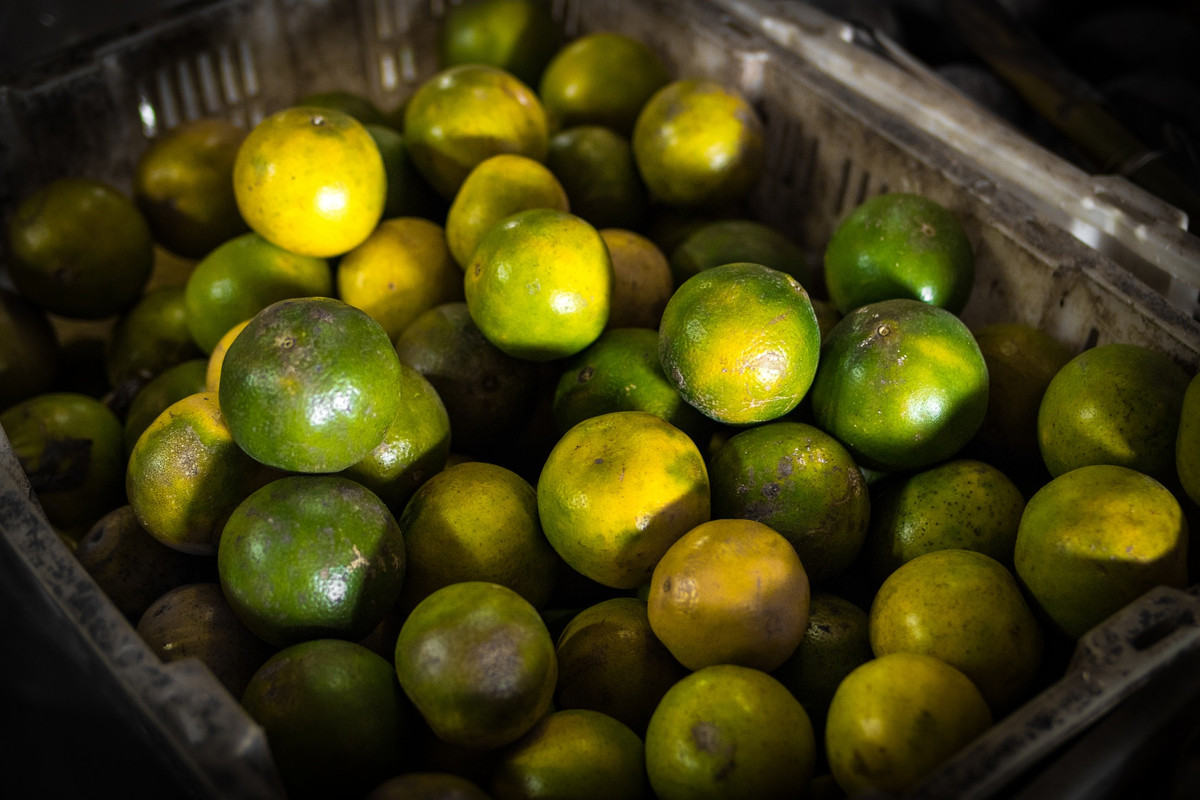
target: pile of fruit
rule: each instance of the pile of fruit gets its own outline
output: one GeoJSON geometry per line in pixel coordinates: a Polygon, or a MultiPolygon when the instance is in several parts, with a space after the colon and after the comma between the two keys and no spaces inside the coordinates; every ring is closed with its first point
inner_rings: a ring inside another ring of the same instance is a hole
{"type": "Polygon", "coordinates": [[[969,329],[959,316],[974,288],[973,245],[959,218],[930,198],[896,192],[871,197],[843,218],[814,265],[783,231],[750,217],[745,200],[764,177],[763,120],[740,92],[712,80],[674,74],[648,45],[611,31],[566,40],[545,5],[531,0],[473,0],[449,7],[439,43],[440,69],[389,113],[349,89],[307,95],[246,131],[216,118],[186,121],[149,144],[137,166],[132,197],[83,175],[51,182],[25,198],[7,225],[10,289],[0,290],[0,421],[54,529],[162,659],[201,658],[261,727],[292,797],[696,798],[902,793],[1058,675],[1075,639],[1154,586],[1189,586],[1188,523],[1200,500],[1200,381],[1153,348],[1113,342],[1075,353],[1043,331],[1016,322],[969,329]],[[72,357],[50,320],[114,320],[99,357],[72,357]]]}

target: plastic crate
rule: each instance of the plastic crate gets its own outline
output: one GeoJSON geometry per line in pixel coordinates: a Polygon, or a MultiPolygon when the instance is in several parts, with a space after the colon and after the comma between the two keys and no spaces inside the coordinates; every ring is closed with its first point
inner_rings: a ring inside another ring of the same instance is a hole
{"type": "MultiPolygon", "coordinates": [[[[860,48],[847,48],[836,28],[807,27],[768,3],[688,0],[630,0],[596,3],[571,0],[554,4],[569,36],[603,29],[623,32],[649,43],[679,76],[703,76],[737,88],[752,100],[764,119],[767,147],[766,176],[751,198],[751,211],[789,234],[816,260],[836,223],[863,198],[885,191],[910,191],[930,196],[962,218],[976,252],[977,283],[962,317],[972,326],[995,321],[1020,321],[1043,327],[1075,350],[1107,341],[1135,342],[1162,350],[1193,373],[1200,364],[1200,322],[1121,264],[1074,236],[1034,193],[990,172],[955,139],[927,123],[925,113],[863,90],[877,84],[863,78],[886,66],[860,48]]],[[[0,89],[0,208],[6,221],[16,199],[46,180],[65,175],[89,175],[129,190],[134,164],[149,140],[184,119],[217,114],[248,127],[304,93],[341,88],[360,91],[386,110],[394,107],[435,68],[433,41],[445,3],[396,0],[225,0],[178,6],[168,20],[48,61],[0,89]]],[[[104,672],[102,690],[130,712],[121,723],[136,726],[195,797],[276,798],[281,792],[261,731],[203,666],[192,661],[163,666],[70,554],[43,517],[5,437],[0,433],[0,563],[31,583],[26,612],[60,633],[87,670],[104,672]]],[[[1101,685],[1106,704],[1060,711],[1087,726],[1126,695],[1101,685]]],[[[974,754],[1010,778],[1032,762],[1006,759],[1002,750],[974,754]]],[[[1171,663],[1154,648],[1141,648],[1141,674],[1148,680],[1171,663]]],[[[990,796],[978,772],[960,769],[941,786],[982,787],[979,796],[990,796]]],[[[1105,633],[1130,642],[1127,628],[1105,633]]],[[[1026,705],[1012,717],[1037,712],[1026,705]]],[[[1078,662],[1065,680],[1077,680],[1078,662]]]]}

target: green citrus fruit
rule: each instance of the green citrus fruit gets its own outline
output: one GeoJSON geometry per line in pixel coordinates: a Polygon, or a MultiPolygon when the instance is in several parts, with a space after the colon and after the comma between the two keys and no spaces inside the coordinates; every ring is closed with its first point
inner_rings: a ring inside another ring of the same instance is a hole
{"type": "Polygon", "coordinates": [[[60,358],[60,347],[57,333],[47,314],[19,293],[7,288],[0,288],[0,411],[17,402],[48,391],[53,387],[60,358]]]}
{"type": "Polygon", "coordinates": [[[337,299],[314,297],[279,301],[259,311],[228,347],[221,369],[219,391],[221,408],[235,440],[254,459],[281,469],[300,472],[336,472],[359,462],[381,443],[400,406],[400,361],[384,329],[364,312],[337,299]]]}
{"type": "Polygon", "coordinates": [[[196,358],[181,362],[165,369],[147,382],[134,396],[126,413],[124,425],[124,435],[127,452],[132,453],[133,448],[141,434],[166,408],[175,402],[189,396],[206,390],[207,360],[196,358]]]}
{"type": "Polygon", "coordinates": [[[140,387],[167,368],[203,355],[193,340],[187,322],[184,287],[180,286],[158,286],[148,291],[129,309],[118,317],[114,325],[106,354],[106,370],[110,385],[117,391],[126,391],[140,387]]]}
{"type": "Polygon", "coordinates": [[[752,262],[786,272],[807,288],[814,285],[804,252],[779,229],[757,220],[745,219],[718,219],[702,223],[671,252],[669,261],[676,286],[701,271],[733,262],[752,262]]]}
{"type": "Polygon", "coordinates": [[[447,208],[446,200],[437,194],[416,168],[408,154],[403,135],[396,126],[379,124],[365,124],[365,128],[377,145],[383,160],[387,184],[383,219],[407,216],[418,216],[440,224],[444,221],[447,208]]]}
{"type": "Polygon", "coordinates": [[[563,129],[551,136],[546,163],[561,183],[569,199],[572,212],[584,218],[598,228],[641,228],[650,214],[648,192],[637,170],[630,141],[627,137],[601,125],[580,125],[563,129]]]}
{"type": "Polygon", "coordinates": [[[646,328],[657,330],[664,310],[675,288],[666,256],[652,240],[636,232],[618,228],[601,228],[600,233],[608,248],[613,267],[614,281],[607,328],[646,328]]]}
{"type": "Polygon", "coordinates": [[[404,539],[393,514],[374,493],[352,480],[336,475],[298,475],[282,477],[254,491],[232,511],[221,534],[217,556],[220,582],[232,607],[246,626],[268,642],[281,646],[318,638],[362,639],[379,623],[398,597],[405,573],[404,539]]]}
{"type": "Polygon", "coordinates": [[[440,66],[444,68],[464,64],[483,64],[509,71],[528,86],[536,86],[544,68],[563,42],[563,32],[553,16],[551,4],[545,0],[468,0],[448,7],[439,29],[437,48],[440,66]]]}

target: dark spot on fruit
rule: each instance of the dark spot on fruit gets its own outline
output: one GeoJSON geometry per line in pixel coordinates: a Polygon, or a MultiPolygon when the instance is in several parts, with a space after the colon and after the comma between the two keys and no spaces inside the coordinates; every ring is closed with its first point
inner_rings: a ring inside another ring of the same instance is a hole
{"type": "Polygon", "coordinates": [[[579,383],[584,383],[589,381],[594,376],[594,369],[590,364],[579,371],[577,379],[579,383]]]}
{"type": "Polygon", "coordinates": [[[774,482],[768,482],[762,488],[762,492],[765,497],[769,499],[774,499],[778,497],[781,491],[781,488],[779,484],[774,482]]]}
{"type": "Polygon", "coordinates": [[[603,463],[604,459],[600,457],[598,457],[594,459],[594,463],[598,465],[603,463]]]}

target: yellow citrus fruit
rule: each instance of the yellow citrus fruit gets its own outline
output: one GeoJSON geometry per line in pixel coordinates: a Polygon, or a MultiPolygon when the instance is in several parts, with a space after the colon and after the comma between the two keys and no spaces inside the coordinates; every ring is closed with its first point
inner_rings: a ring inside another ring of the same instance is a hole
{"type": "Polygon", "coordinates": [[[400,361],[384,329],[364,312],[337,299],[314,297],[279,301],[258,312],[228,347],[221,369],[219,392],[221,408],[235,441],[254,459],[281,469],[299,472],[337,472],[359,462],[381,442],[400,405],[400,361]]]}
{"type": "Polygon", "coordinates": [[[230,344],[245,327],[249,323],[249,319],[245,319],[230,328],[217,342],[208,358],[205,377],[205,390],[212,392],[219,392],[220,375],[226,353],[230,344]]]}
{"type": "Polygon", "coordinates": [[[226,599],[219,583],[214,580],[179,583],[157,597],[137,620],[136,629],[139,636],[164,663],[169,664],[191,658],[202,662],[236,699],[241,697],[254,674],[277,650],[249,631],[238,618],[226,599]]]}
{"type": "Polygon", "coordinates": [[[165,544],[185,552],[203,555],[215,555],[225,521],[234,508],[254,490],[278,476],[277,472],[250,458],[235,442],[223,416],[215,393],[201,392],[176,401],[155,418],[136,441],[123,474],[126,494],[140,524],[154,537],[165,544]]]}
{"type": "Polygon", "coordinates": [[[393,514],[375,494],[356,482],[337,475],[295,475],[279,478],[254,491],[233,509],[221,533],[217,555],[220,581],[230,605],[248,628],[278,647],[318,638],[362,639],[382,620],[398,596],[405,573],[404,538],[393,514]]]}
{"type": "Polygon", "coordinates": [[[804,635],[808,619],[810,586],[807,574],[793,546],[781,535],[764,524],[752,520],[714,519],[689,530],[665,552],[653,570],[647,597],[649,622],[655,634],[682,665],[693,670],[716,664],[737,664],[767,671],[778,668],[794,651],[804,635]]]}
{"type": "Polygon", "coordinates": [[[401,361],[422,373],[438,392],[449,415],[454,451],[487,458],[506,445],[532,418],[538,398],[539,376],[538,365],[509,355],[489,342],[472,320],[465,302],[453,302],[440,305],[421,314],[395,341],[395,348],[401,361]]]}
{"type": "Polygon", "coordinates": [[[556,706],[563,709],[586,708],[605,713],[622,722],[640,736],[644,734],[651,715],[668,689],[688,673],[654,634],[650,626],[646,602],[640,598],[623,596],[604,599],[586,607],[571,617],[557,637],[556,648],[559,675],[555,695],[556,706]]]}
{"type": "Polygon", "coordinates": [[[453,465],[428,479],[413,495],[398,518],[405,535],[408,568],[400,599],[401,609],[408,610],[440,587],[465,580],[487,581],[508,587],[538,609],[545,606],[552,592],[559,559],[541,531],[535,490],[525,479],[505,467],[485,462],[465,462],[453,465]]]}
{"type": "Polygon", "coordinates": [[[491,749],[512,743],[526,733],[549,711],[558,671],[553,642],[537,610],[512,589],[484,581],[463,581],[439,588],[421,601],[405,620],[396,643],[395,668],[401,687],[438,738],[448,743],[478,749],[491,749]]]}
{"type": "Polygon", "coordinates": [[[781,419],[737,432],[712,456],[709,466],[714,517],[746,519],[763,523],[785,537],[798,553],[810,580],[820,585],[842,574],[858,556],[867,535],[871,504],[866,481],[849,452],[834,438],[809,424],[781,419]]]}
{"type": "Polygon", "coordinates": [[[664,373],[684,398],[698,410],[721,423],[739,425],[768,421],[783,416],[796,408],[809,389],[817,369],[821,349],[820,330],[807,290],[788,274],[754,263],[732,263],[706,270],[679,286],[668,302],[659,327],[659,354],[664,373]]]}
{"type": "Polygon", "coordinates": [[[835,692],[829,708],[825,731],[826,753],[834,779],[847,796],[872,792],[899,795],[913,788],[935,768],[992,725],[993,716],[976,686],[960,671],[933,656],[914,653],[894,653],[867,661],[847,675],[835,692]]]}
{"type": "Polygon", "coordinates": [[[445,467],[450,452],[451,436],[450,422],[444,406],[434,387],[414,368],[401,363],[399,388],[402,404],[379,444],[360,461],[340,472],[372,490],[398,515],[416,490],[445,467]]]}
{"type": "Polygon", "coordinates": [[[1021,519],[1015,544],[1014,557],[1015,573],[1044,615],[1070,637],[1075,639],[1156,585],[1183,588],[1187,583],[1188,523],[1174,494],[1153,478],[1126,467],[1114,465],[1088,465],[1055,477],[1030,498],[1021,519]]]}
{"type": "Polygon", "coordinates": [[[184,287],[180,286],[158,286],[148,291],[129,309],[118,317],[112,330],[106,353],[106,371],[110,385],[117,391],[134,391],[166,368],[203,355],[193,340],[187,322],[184,287]]]}
{"type": "Polygon", "coordinates": [[[1022,483],[1042,483],[1048,478],[1038,445],[1037,430],[1038,410],[1044,393],[1052,378],[1072,357],[1072,351],[1045,331],[1027,324],[1007,322],[985,325],[973,331],[988,368],[989,378],[989,400],[984,420],[971,446],[978,457],[1002,469],[1016,478],[1026,478],[1022,483]]]}
{"type": "Polygon", "coordinates": [[[710,518],[709,480],[703,457],[695,443],[685,433],[654,414],[640,411],[617,411],[586,419],[564,433],[547,457],[537,484],[538,508],[545,535],[560,556],[577,572],[606,586],[629,590],[647,582],[660,558],[679,537],[710,518]]]}
{"type": "Polygon", "coordinates": [[[112,603],[134,625],[153,603],[171,589],[186,584],[215,578],[214,565],[211,558],[187,554],[165,545],[149,534],[138,522],[131,506],[126,503],[103,515],[79,540],[73,554],[112,603]]]}
{"type": "Polygon", "coordinates": [[[133,198],[144,214],[156,241],[171,252],[187,258],[201,258],[221,243],[244,232],[247,227],[239,212],[234,195],[232,176],[237,151],[246,135],[246,131],[226,120],[211,117],[184,121],[152,141],[138,157],[134,175],[133,198]]]}
{"type": "Polygon", "coordinates": [[[918,556],[896,569],[881,585],[869,610],[869,631],[872,650],[877,657],[896,652],[915,652],[934,656],[960,670],[975,684],[997,718],[1025,699],[1042,660],[1043,642],[1040,626],[1012,574],[1000,562],[982,553],[959,549],[945,549],[918,556]]]}
{"type": "Polygon", "coordinates": [[[676,683],[665,695],[650,720],[645,739],[647,773],[653,791],[660,800],[696,800],[700,798],[729,798],[804,796],[813,777],[816,755],[813,727],[804,708],[779,681],[761,671],[737,665],[713,665],[696,671],[676,683]]]}
{"type": "Polygon", "coordinates": [[[74,319],[100,319],[123,311],[136,300],[150,277],[154,259],[153,239],[149,224],[132,199],[108,183],[80,177],[64,177],[45,184],[20,201],[10,217],[7,225],[8,273],[16,290],[44,311],[74,319]]]}
{"type": "Polygon", "coordinates": [[[517,153],[543,162],[546,158],[549,135],[544,107],[532,89],[506,70],[484,64],[463,64],[444,68],[421,83],[409,99],[404,109],[403,132],[409,156],[418,170],[442,197],[451,200],[471,170],[488,157],[502,153],[517,153]]]}
{"type": "Polygon", "coordinates": [[[604,713],[587,709],[564,709],[547,714],[527,733],[502,751],[489,784],[492,795],[499,800],[534,800],[538,798],[553,798],[557,800],[636,800],[647,796],[644,746],[641,737],[622,722],[604,713]]]}
{"type": "Polygon", "coordinates": [[[1193,502],[1200,504],[1200,377],[1193,376],[1186,389],[1181,408],[1181,413],[1176,443],[1176,464],[1178,479],[1184,491],[1193,502]]]}
{"type": "Polygon", "coordinates": [[[636,163],[653,199],[667,205],[704,208],[736,204],[746,197],[761,178],[764,162],[764,144],[761,118],[743,95],[714,81],[699,79],[679,79],[664,85],[646,101],[637,118],[632,134],[632,144],[636,163]]]}
{"type": "Polygon", "coordinates": [[[842,442],[861,466],[882,471],[923,468],[954,456],[978,431],[986,411],[989,387],[987,365],[971,333],[958,317],[940,307],[907,298],[868,304],[849,312],[826,337],[812,390],[812,404],[816,425],[842,442]]]}
{"type": "Polygon", "coordinates": [[[380,324],[392,341],[421,313],[442,303],[463,300],[462,273],[452,259],[443,228],[435,222],[419,217],[400,217],[382,221],[373,233],[361,244],[341,257],[336,268],[336,285],[338,297],[348,304],[360,308],[380,324]]]}
{"type": "Polygon", "coordinates": [[[1167,483],[1175,481],[1174,449],[1189,375],[1168,356],[1148,347],[1125,343],[1113,343],[1094,347],[1075,356],[1056,373],[1045,390],[1038,412],[1037,425],[1039,448],[1051,476],[1056,477],[1083,465],[1110,464],[1131,468],[1167,483]]]}
{"type": "Polygon", "coordinates": [[[468,0],[448,6],[438,32],[437,49],[440,66],[444,68],[464,64],[483,64],[506,70],[531,87],[536,85],[546,65],[562,44],[563,33],[553,15],[551,3],[541,0],[468,0]]]}
{"type": "Polygon", "coordinates": [[[881,580],[903,564],[920,555],[943,549],[964,549],[986,554],[1011,570],[1015,542],[1025,500],[1019,488],[1007,475],[987,463],[971,459],[954,459],[917,472],[898,475],[879,484],[873,496],[867,549],[873,572],[881,580]]]}
{"type": "Polygon", "coordinates": [[[396,126],[382,124],[365,124],[365,128],[378,147],[384,164],[387,185],[383,219],[406,216],[418,216],[439,223],[444,222],[447,208],[446,200],[437,194],[416,168],[408,154],[403,135],[396,126]]]}
{"type": "Polygon", "coordinates": [[[386,176],[380,150],[362,124],[345,112],[315,107],[290,107],[272,114],[256,125],[248,134],[238,150],[232,177],[238,208],[250,228],[272,244],[300,255],[325,258],[345,253],[364,241],[381,218],[386,198],[386,176]]]}
{"type": "Polygon", "coordinates": [[[109,407],[96,398],[73,392],[50,392],[37,395],[17,403],[0,413],[0,425],[46,517],[56,530],[74,540],[88,531],[100,517],[124,503],[122,488],[126,455],[121,421],[109,407]]]}
{"type": "Polygon", "coordinates": [[[54,386],[61,352],[58,335],[47,314],[19,293],[7,288],[0,288],[0,411],[17,402],[48,391],[54,386]]]}
{"type": "Polygon", "coordinates": [[[364,125],[384,124],[385,116],[375,103],[364,95],[357,92],[339,88],[309,93],[296,100],[293,105],[301,107],[312,107],[335,110],[348,114],[364,125]]]}
{"type": "Polygon", "coordinates": [[[579,36],[558,50],[546,66],[538,85],[538,93],[546,109],[552,131],[582,125],[601,125],[627,137],[631,134],[640,111],[653,94],[670,82],[671,75],[659,54],[643,41],[614,31],[600,31],[579,36]]]}
{"type": "Polygon", "coordinates": [[[241,699],[242,707],[265,732],[271,755],[290,798],[312,798],[335,796],[360,796],[397,772],[408,713],[389,661],[355,643],[332,639],[320,639],[292,645],[276,653],[253,674],[241,699]]]}
{"type": "Polygon", "coordinates": [[[808,289],[815,285],[807,260],[802,250],[779,229],[758,220],[733,218],[703,222],[670,252],[669,262],[675,284],[679,285],[699,272],[728,263],[741,262],[758,263],[789,274],[808,289]]]}
{"type": "Polygon", "coordinates": [[[687,403],[664,375],[658,357],[658,333],[650,328],[610,328],[585,350],[570,358],[555,387],[553,409],[559,432],[563,433],[585,419],[614,411],[643,411],[657,415],[689,435],[699,446],[707,442],[714,426],[711,420],[687,403]]]}
{"type": "Polygon", "coordinates": [[[569,208],[567,194],[555,175],[541,162],[520,154],[503,153],[484,159],[469,172],[456,193],[446,216],[445,235],[454,260],[464,271],[483,236],[496,224],[515,213],[535,208],[548,208],[566,212],[569,208]]]}
{"type": "Polygon", "coordinates": [[[627,137],[601,125],[580,125],[561,130],[550,137],[546,163],[565,189],[572,211],[597,227],[641,228],[650,214],[649,195],[635,164],[631,143],[627,137]]]}
{"type": "Polygon", "coordinates": [[[827,244],[824,254],[824,277],[829,296],[838,311],[844,314],[862,305],[897,298],[906,298],[932,304],[958,314],[965,306],[974,283],[974,258],[971,243],[961,222],[953,212],[930,198],[910,193],[885,193],[864,201],[841,220],[827,244]]]}
{"type": "Polygon", "coordinates": [[[608,249],[613,268],[614,280],[607,328],[646,328],[657,330],[664,310],[675,288],[666,256],[651,239],[633,231],[619,228],[601,228],[600,233],[608,249]]]}
{"type": "Polygon", "coordinates": [[[613,281],[612,263],[603,239],[594,227],[577,216],[557,209],[537,208],[516,213],[491,228],[481,240],[465,269],[464,288],[469,313],[483,335],[501,350],[516,357],[534,361],[547,361],[573,355],[591,344],[605,328],[608,319],[613,281]]]}
{"type": "Polygon", "coordinates": [[[140,435],[164,410],[175,402],[189,396],[206,390],[206,379],[207,361],[196,357],[167,368],[145,383],[133,397],[125,414],[124,433],[126,452],[131,453],[140,435]]]}
{"type": "Polygon", "coordinates": [[[187,280],[183,295],[186,325],[194,341],[204,353],[210,353],[224,334],[235,325],[248,319],[272,303],[289,298],[317,296],[333,297],[335,289],[333,275],[327,260],[319,257],[299,255],[278,246],[252,231],[222,243],[197,263],[187,280]]]}
{"type": "Polygon", "coordinates": [[[423,771],[419,772],[409,772],[391,777],[376,787],[364,797],[364,800],[495,800],[475,782],[457,774],[446,772],[423,771]]]}

